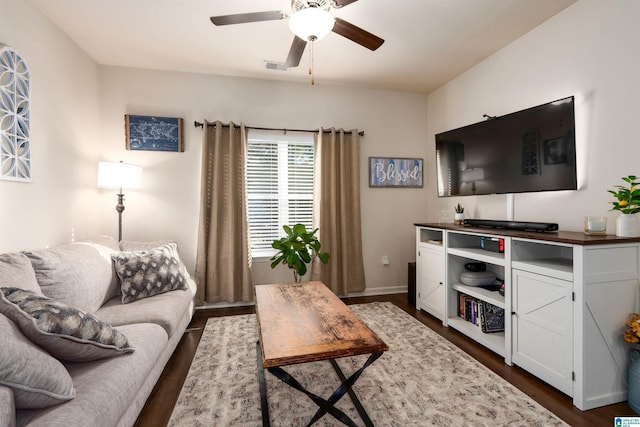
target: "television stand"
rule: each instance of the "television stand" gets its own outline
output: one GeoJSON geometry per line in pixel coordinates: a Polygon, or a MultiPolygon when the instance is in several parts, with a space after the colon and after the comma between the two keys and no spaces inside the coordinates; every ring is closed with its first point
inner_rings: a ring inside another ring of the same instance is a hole
{"type": "Polygon", "coordinates": [[[636,311],[635,303],[640,274],[640,238],[622,238],[611,235],[590,236],[580,232],[537,232],[431,223],[416,223],[416,307],[438,317],[445,326],[453,328],[503,357],[506,364],[519,366],[573,398],[573,404],[582,411],[627,400],[626,368],[628,364],[628,347],[620,333],[630,314],[636,311]],[[482,321],[473,323],[460,316],[460,301],[475,301],[482,306],[487,304],[504,310],[504,331],[488,333],[482,331],[482,321]],[[504,295],[481,288],[468,286],[460,282],[460,276],[469,262],[481,262],[505,284],[504,295]],[[480,248],[483,237],[504,239],[504,253],[493,252],[480,248]]]}

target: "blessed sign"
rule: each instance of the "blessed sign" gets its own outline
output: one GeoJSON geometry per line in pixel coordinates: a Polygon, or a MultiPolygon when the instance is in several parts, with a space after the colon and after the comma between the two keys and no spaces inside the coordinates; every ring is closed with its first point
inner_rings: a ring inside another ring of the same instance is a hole
{"type": "Polygon", "coordinates": [[[369,187],[401,187],[418,188],[423,187],[423,159],[415,158],[381,158],[369,157],[369,187]]]}

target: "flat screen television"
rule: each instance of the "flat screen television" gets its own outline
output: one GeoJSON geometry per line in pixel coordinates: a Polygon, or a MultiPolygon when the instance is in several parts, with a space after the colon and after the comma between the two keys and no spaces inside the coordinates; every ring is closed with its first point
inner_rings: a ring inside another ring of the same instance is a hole
{"type": "Polygon", "coordinates": [[[437,134],[435,138],[436,154],[437,189],[439,197],[567,190],[577,190],[574,99],[573,96],[498,117],[490,117],[485,121],[437,134]]]}

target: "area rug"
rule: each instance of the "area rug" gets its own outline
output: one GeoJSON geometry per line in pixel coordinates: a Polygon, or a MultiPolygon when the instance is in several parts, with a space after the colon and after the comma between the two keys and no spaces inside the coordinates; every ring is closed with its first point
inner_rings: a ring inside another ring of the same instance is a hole
{"type": "MultiPolygon", "coordinates": [[[[560,426],[566,424],[542,406],[390,302],[349,306],[353,311],[390,346],[390,350],[363,372],[354,389],[376,426],[560,426]]],[[[169,422],[169,426],[262,426],[256,355],[257,328],[255,314],[209,318],[189,372],[169,422]]],[[[305,426],[318,407],[306,396],[266,373],[271,426],[305,426]]],[[[285,367],[297,380],[315,394],[327,398],[340,383],[328,360],[285,367]]],[[[338,359],[340,366],[347,376],[361,367],[367,356],[338,359]]],[[[345,395],[336,405],[358,424],[362,422],[349,397],[345,395]]],[[[343,425],[327,414],[314,425],[320,426],[343,425]]]]}

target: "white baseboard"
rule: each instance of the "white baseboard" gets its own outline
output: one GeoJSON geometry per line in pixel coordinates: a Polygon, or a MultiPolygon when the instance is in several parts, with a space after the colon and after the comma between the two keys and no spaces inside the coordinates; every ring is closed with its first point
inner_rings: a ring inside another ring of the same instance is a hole
{"type": "MultiPolygon", "coordinates": [[[[351,293],[347,296],[349,297],[370,296],[392,294],[399,293],[406,293],[409,287],[400,285],[401,286],[379,287],[365,289],[365,291],[356,293],[351,293]]],[[[234,307],[254,306],[254,302],[241,302],[233,303],[221,302],[219,303],[206,303],[203,305],[196,307],[196,310],[203,309],[227,308],[234,307]]]]}

